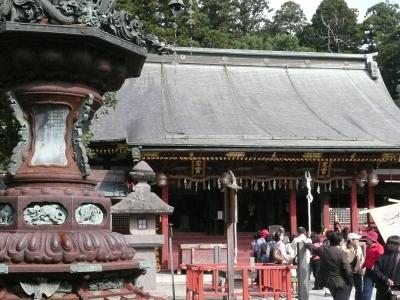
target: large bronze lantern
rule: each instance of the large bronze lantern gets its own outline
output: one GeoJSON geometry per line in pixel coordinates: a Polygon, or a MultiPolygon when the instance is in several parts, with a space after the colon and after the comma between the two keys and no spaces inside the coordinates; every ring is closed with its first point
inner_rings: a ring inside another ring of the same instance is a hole
{"type": "Polygon", "coordinates": [[[132,295],[139,298],[148,296],[134,287],[135,279],[144,271],[139,261],[134,260],[134,249],[128,247],[123,237],[110,231],[110,201],[95,190],[95,182],[90,176],[90,169],[82,139],[83,132],[92,115],[103,104],[102,96],[105,92],[118,90],[126,78],[139,76],[146,57],[146,47],[163,51],[163,45],[153,36],[141,34],[139,21],[133,19],[125,12],[115,10],[113,0],[85,1],[48,1],[10,0],[3,1],[0,10],[0,88],[8,101],[20,126],[20,141],[14,150],[8,172],[7,189],[0,199],[0,299],[52,298],[63,299],[87,299],[95,295],[100,299],[113,296],[132,295]]]}

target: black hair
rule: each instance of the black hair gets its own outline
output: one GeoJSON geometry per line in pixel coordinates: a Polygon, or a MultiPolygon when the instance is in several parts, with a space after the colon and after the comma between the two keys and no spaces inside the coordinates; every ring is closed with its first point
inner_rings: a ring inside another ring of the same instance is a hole
{"type": "Polygon", "coordinates": [[[269,234],[264,238],[267,243],[272,241],[273,239],[273,238],[272,234],[269,234]]]}
{"type": "Polygon", "coordinates": [[[328,236],[329,241],[331,246],[338,246],[342,240],[343,238],[342,234],[339,232],[335,232],[337,231],[330,233],[328,236]]]}
{"type": "Polygon", "coordinates": [[[342,232],[343,239],[347,241],[347,238],[350,232],[350,228],[348,227],[346,227],[342,229],[341,234],[342,232]]]}
{"type": "Polygon", "coordinates": [[[313,244],[316,243],[320,243],[320,239],[318,234],[314,232],[312,232],[310,237],[313,244]]]}
{"type": "Polygon", "coordinates": [[[299,235],[300,234],[305,234],[306,233],[306,229],[303,227],[298,227],[297,231],[299,235]]]}
{"type": "Polygon", "coordinates": [[[396,235],[393,235],[389,237],[386,243],[385,252],[385,254],[398,253],[400,253],[400,236],[396,235]]]}
{"type": "Polygon", "coordinates": [[[280,241],[280,233],[279,232],[275,232],[273,238],[274,241],[276,242],[280,241]]]}

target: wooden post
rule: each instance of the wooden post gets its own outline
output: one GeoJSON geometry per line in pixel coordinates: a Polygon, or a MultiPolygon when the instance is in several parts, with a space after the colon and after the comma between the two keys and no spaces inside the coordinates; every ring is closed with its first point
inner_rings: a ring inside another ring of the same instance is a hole
{"type": "Polygon", "coordinates": [[[329,230],[330,228],[330,210],[329,212],[330,205],[329,200],[329,196],[328,194],[324,194],[323,199],[323,226],[325,230],[329,230]]]}
{"type": "Polygon", "coordinates": [[[234,224],[236,221],[236,206],[237,196],[235,190],[227,187],[225,187],[225,201],[226,223],[227,247],[227,267],[228,293],[228,299],[230,300],[235,299],[234,292],[234,268],[235,236],[235,228],[234,224]]]}
{"type": "Polygon", "coordinates": [[[296,190],[292,189],[290,193],[289,207],[290,219],[290,231],[292,235],[295,235],[297,232],[297,199],[296,190]]]}
{"type": "MultiPolygon", "coordinates": [[[[371,209],[375,207],[375,186],[368,184],[368,209],[371,209]]],[[[368,214],[368,225],[370,226],[374,223],[372,219],[370,214],[368,214]]]]}
{"type": "Polygon", "coordinates": [[[301,242],[297,244],[298,261],[297,269],[298,283],[298,294],[299,300],[308,300],[309,298],[309,273],[310,271],[308,259],[308,254],[307,252],[309,251],[306,247],[304,242],[301,242]]]}
{"type": "Polygon", "coordinates": [[[351,187],[350,194],[350,204],[351,232],[358,232],[358,215],[357,196],[357,184],[354,182],[353,182],[351,187]]]}
{"type": "MultiPolygon", "coordinates": [[[[168,248],[169,234],[169,219],[167,214],[163,214],[161,217],[161,232],[164,236],[164,243],[161,248],[161,267],[163,270],[167,270],[168,268],[169,252],[168,248]]],[[[170,186],[166,185],[162,187],[162,197],[161,197],[164,202],[168,204],[169,200],[169,187],[170,186]]]]}

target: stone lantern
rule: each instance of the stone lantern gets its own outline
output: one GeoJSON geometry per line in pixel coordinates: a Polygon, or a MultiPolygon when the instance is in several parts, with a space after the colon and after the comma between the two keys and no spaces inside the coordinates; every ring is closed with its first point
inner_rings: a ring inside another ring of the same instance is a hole
{"type": "Polygon", "coordinates": [[[130,235],[124,236],[128,244],[136,249],[137,253],[136,257],[144,259],[150,263],[150,267],[145,275],[139,278],[140,283],[137,285],[143,284],[144,289],[155,289],[156,279],[156,264],[155,247],[161,246],[164,242],[164,236],[156,233],[156,217],[162,214],[172,214],[173,208],[160,199],[155,193],[151,192],[151,188],[148,182],[153,182],[155,178],[155,174],[149,165],[145,161],[140,161],[133,169],[129,176],[137,182],[134,191],[129,194],[122,200],[118,203],[112,206],[112,214],[116,215],[120,214],[129,215],[129,227],[130,235]]]}
{"type": "Polygon", "coordinates": [[[7,188],[0,197],[0,299],[90,299],[112,299],[116,297],[145,298],[150,297],[135,287],[136,278],[144,272],[139,262],[134,259],[135,250],[126,243],[122,235],[110,231],[110,216],[111,201],[95,190],[96,181],[91,177],[85,148],[82,142],[82,135],[90,119],[103,102],[102,96],[105,92],[118,90],[126,78],[139,76],[149,48],[163,51],[163,45],[153,36],[141,33],[141,23],[126,12],[115,10],[115,0],[98,0],[80,1],[10,0],[0,2],[0,90],[4,96],[0,101],[8,101],[19,126],[20,141],[14,149],[6,180],[7,188]]]}

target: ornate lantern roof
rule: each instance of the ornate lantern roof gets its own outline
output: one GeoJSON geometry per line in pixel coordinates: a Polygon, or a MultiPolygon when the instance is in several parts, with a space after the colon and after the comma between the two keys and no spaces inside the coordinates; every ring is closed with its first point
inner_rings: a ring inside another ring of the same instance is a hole
{"type": "Polygon", "coordinates": [[[151,167],[145,161],[140,161],[133,169],[129,176],[138,181],[134,191],[127,195],[128,196],[118,203],[112,206],[112,214],[144,214],[142,213],[151,214],[172,214],[174,208],[165,203],[155,193],[151,192],[151,188],[148,182],[150,181],[154,181],[155,175],[151,167]]]}

